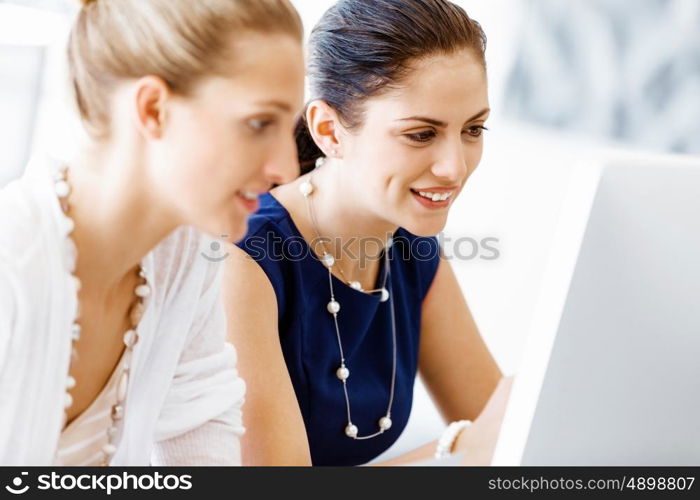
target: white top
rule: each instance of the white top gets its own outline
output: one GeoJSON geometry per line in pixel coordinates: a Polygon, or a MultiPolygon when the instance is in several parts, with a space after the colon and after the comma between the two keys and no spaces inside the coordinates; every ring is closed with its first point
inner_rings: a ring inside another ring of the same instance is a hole
{"type": "MultiPolygon", "coordinates": [[[[139,339],[131,361],[132,378],[127,393],[124,418],[111,465],[135,465],[240,464],[241,407],[246,386],[237,374],[235,349],[225,342],[225,319],[220,291],[222,266],[200,256],[208,243],[201,233],[187,226],[176,230],[144,258],[144,265],[152,292],[144,315],[138,327],[139,339]]],[[[70,221],[61,210],[54,188],[54,174],[61,164],[47,158],[32,160],[23,177],[0,190],[0,465],[52,465],[62,432],[65,388],[71,352],[71,327],[78,305],[76,285],[69,271],[75,267],[76,253],[68,237],[70,221]]]]}
{"type": "Polygon", "coordinates": [[[105,386],[92,403],[63,429],[60,436],[57,453],[54,465],[63,466],[98,466],[102,464],[104,455],[102,448],[108,441],[107,429],[112,426],[111,411],[112,407],[117,401],[117,387],[119,378],[126,356],[126,349],[123,354],[105,386]]]}

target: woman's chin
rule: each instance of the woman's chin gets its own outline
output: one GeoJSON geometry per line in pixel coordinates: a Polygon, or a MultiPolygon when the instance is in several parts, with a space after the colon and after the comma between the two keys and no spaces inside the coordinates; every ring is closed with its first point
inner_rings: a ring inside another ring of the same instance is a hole
{"type": "Polygon", "coordinates": [[[245,237],[248,229],[247,217],[233,219],[214,221],[205,225],[199,227],[199,228],[213,237],[221,239],[227,242],[235,244],[245,237]]]}
{"type": "Polygon", "coordinates": [[[421,237],[433,237],[438,235],[442,231],[443,231],[447,221],[441,218],[438,220],[431,220],[419,219],[407,220],[405,225],[401,226],[412,234],[421,237]]]}

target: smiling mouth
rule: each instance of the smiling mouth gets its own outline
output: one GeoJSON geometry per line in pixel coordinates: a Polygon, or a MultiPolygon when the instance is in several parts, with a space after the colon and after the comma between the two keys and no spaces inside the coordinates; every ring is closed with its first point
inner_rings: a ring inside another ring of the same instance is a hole
{"type": "Polygon", "coordinates": [[[239,190],[241,191],[238,191],[239,196],[240,196],[246,200],[251,201],[256,201],[259,197],[259,193],[251,191],[239,190]]]}
{"type": "Polygon", "coordinates": [[[411,189],[412,193],[426,200],[434,202],[441,202],[446,201],[452,198],[455,192],[454,190],[452,191],[438,192],[426,190],[421,190],[411,189]]]}

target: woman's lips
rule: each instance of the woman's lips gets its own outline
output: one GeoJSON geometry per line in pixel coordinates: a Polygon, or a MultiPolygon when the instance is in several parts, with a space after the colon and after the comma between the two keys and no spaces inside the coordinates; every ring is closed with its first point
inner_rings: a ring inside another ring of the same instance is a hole
{"type": "Polygon", "coordinates": [[[260,206],[259,198],[257,195],[254,199],[251,194],[246,193],[246,194],[239,192],[236,196],[238,200],[243,206],[246,212],[250,214],[254,213],[258,211],[260,206]]]}
{"type": "Polygon", "coordinates": [[[413,197],[423,206],[429,209],[442,209],[449,206],[453,197],[457,190],[457,188],[439,188],[414,189],[410,190],[413,197]]]}

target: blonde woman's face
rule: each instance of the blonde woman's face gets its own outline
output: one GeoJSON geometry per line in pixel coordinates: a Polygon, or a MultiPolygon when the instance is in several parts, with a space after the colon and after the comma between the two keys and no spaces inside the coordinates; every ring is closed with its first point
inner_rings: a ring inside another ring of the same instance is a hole
{"type": "Polygon", "coordinates": [[[399,88],[368,100],[365,104],[364,125],[343,137],[344,168],[341,175],[345,176],[343,186],[362,186],[351,196],[367,210],[393,225],[405,228],[416,235],[433,236],[445,227],[449,209],[480,161],[483,149],[483,128],[489,112],[486,72],[482,63],[475,58],[469,50],[453,54],[433,56],[416,62],[412,70],[399,88]]]}
{"type": "Polygon", "coordinates": [[[301,44],[288,35],[250,34],[236,40],[229,77],[212,77],[203,81],[193,96],[174,100],[168,108],[167,125],[164,130],[162,152],[155,168],[159,190],[185,223],[196,226],[214,235],[226,235],[232,242],[244,237],[247,227],[247,217],[258,208],[257,196],[276,184],[288,183],[298,175],[298,159],[293,134],[295,120],[303,104],[304,61],[301,44]]]}

